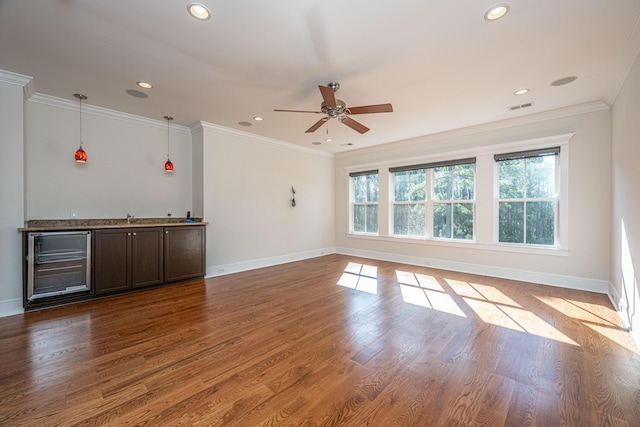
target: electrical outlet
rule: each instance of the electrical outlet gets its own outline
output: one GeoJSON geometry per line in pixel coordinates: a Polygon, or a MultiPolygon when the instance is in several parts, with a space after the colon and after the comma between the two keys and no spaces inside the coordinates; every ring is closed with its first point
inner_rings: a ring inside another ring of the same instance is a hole
{"type": "Polygon", "coordinates": [[[76,219],[78,216],[78,211],[76,210],[71,210],[70,213],[70,218],[72,219],[76,219]]]}

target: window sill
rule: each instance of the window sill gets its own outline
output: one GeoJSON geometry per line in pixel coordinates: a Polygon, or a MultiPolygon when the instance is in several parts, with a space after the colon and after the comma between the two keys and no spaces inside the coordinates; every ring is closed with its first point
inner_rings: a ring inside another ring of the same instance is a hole
{"type": "Polygon", "coordinates": [[[482,243],[474,241],[456,240],[450,240],[429,238],[378,236],[380,235],[347,233],[347,238],[359,239],[386,242],[400,243],[442,247],[471,249],[472,250],[480,250],[517,253],[536,255],[559,256],[569,256],[569,250],[565,248],[540,246],[526,246],[513,244],[497,243],[482,243]]]}

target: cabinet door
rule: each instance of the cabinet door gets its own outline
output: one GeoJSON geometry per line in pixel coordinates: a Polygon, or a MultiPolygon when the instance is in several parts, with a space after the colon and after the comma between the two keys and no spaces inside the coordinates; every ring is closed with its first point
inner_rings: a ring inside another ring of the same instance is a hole
{"type": "Polygon", "coordinates": [[[141,287],[155,285],[163,283],[163,227],[157,227],[155,228],[132,228],[131,239],[131,287],[141,287]]]}
{"type": "Polygon", "coordinates": [[[170,282],[205,276],[205,231],[204,226],[180,226],[178,227],[165,227],[164,243],[165,263],[165,282],[170,282]]]}
{"type": "Polygon", "coordinates": [[[118,229],[116,230],[94,230],[93,270],[94,284],[94,291],[96,295],[102,295],[127,289],[129,288],[130,278],[130,244],[129,242],[131,229],[118,229]]]}

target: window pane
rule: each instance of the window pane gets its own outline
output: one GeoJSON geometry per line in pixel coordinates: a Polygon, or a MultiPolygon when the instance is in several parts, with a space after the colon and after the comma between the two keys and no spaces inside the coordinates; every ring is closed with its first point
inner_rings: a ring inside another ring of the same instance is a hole
{"type": "Polygon", "coordinates": [[[394,199],[396,202],[403,201],[408,201],[409,189],[408,172],[398,172],[394,174],[394,199]]]}
{"type": "Polygon", "coordinates": [[[517,159],[515,160],[499,161],[499,197],[502,199],[511,199],[524,197],[524,177],[525,159],[517,159]]]}
{"type": "Polygon", "coordinates": [[[409,206],[409,235],[414,236],[425,236],[425,204],[415,204],[409,206]]]}
{"type": "Polygon", "coordinates": [[[420,169],[416,170],[409,171],[410,176],[409,193],[409,201],[426,201],[426,169],[420,169]]]}
{"type": "Polygon", "coordinates": [[[355,202],[366,202],[366,175],[359,176],[353,177],[353,181],[354,199],[355,202]]]}
{"type": "Polygon", "coordinates": [[[528,244],[554,245],[554,226],[555,206],[553,201],[542,201],[540,202],[527,202],[526,207],[527,227],[526,235],[528,244]]]}
{"type": "Polygon", "coordinates": [[[518,243],[524,243],[524,202],[499,202],[499,242],[518,243]]]}
{"type": "Polygon", "coordinates": [[[454,203],[452,207],[453,213],[453,239],[464,239],[469,240],[473,239],[473,203],[454,203]]]}
{"type": "Polygon", "coordinates": [[[367,202],[378,202],[378,174],[373,174],[371,175],[366,175],[367,181],[367,202]]]}
{"type": "Polygon", "coordinates": [[[394,205],[393,209],[394,219],[394,235],[408,235],[408,205],[394,205]]]}
{"type": "Polygon", "coordinates": [[[526,188],[527,192],[526,197],[530,198],[551,197],[555,196],[555,170],[556,156],[547,156],[527,159],[526,164],[526,188]]]}
{"type": "Polygon", "coordinates": [[[433,208],[433,236],[436,238],[451,238],[451,204],[447,203],[434,203],[433,208]]]}
{"type": "Polygon", "coordinates": [[[474,186],[475,164],[464,164],[462,165],[457,165],[453,167],[453,200],[473,200],[474,196],[474,186]]]}
{"type": "Polygon", "coordinates": [[[353,177],[354,183],[354,202],[378,202],[378,174],[371,174],[369,175],[362,175],[353,177]]]}
{"type": "Polygon", "coordinates": [[[373,233],[378,233],[378,205],[366,205],[366,232],[373,233]]]}
{"type": "Polygon", "coordinates": [[[450,165],[445,167],[439,167],[433,169],[433,175],[434,185],[433,192],[435,200],[451,200],[452,196],[452,173],[453,169],[450,165]]]}
{"type": "Polygon", "coordinates": [[[365,205],[354,205],[353,224],[353,228],[355,232],[365,232],[365,213],[366,215],[365,205]]]}

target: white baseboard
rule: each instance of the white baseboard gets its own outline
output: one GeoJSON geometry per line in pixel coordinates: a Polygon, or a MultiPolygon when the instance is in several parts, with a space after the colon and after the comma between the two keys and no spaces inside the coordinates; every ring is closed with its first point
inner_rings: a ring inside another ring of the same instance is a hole
{"type": "Polygon", "coordinates": [[[245,271],[266,267],[313,258],[329,254],[335,253],[335,248],[331,247],[297,253],[246,261],[237,263],[216,265],[207,267],[205,277],[213,277],[245,271]]]}
{"type": "Polygon", "coordinates": [[[609,286],[608,281],[587,278],[530,271],[452,261],[434,259],[430,258],[427,266],[424,258],[419,257],[354,249],[336,247],[336,253],[374,259],[453,271],[521,281],[592,292],[607,294],[609,286]]]}
{"type": "Polygon", "coordinates": [[[206,277],[213,277],[245,271],[322,256],[323,255],[335,253],[360,257],[447,270],[522,281],[572,289],[581,290],[605,294],[609,294],[610,285],[608,281],[579,277],[529,271],[443,260],[429,259],[429,265],[425,265],[424,258],[397,254],[353,249],[349,248],[325,248],[303,252],[241,262],[229,264],[223,264],[207,267],[206,277]]]}
{"type": "Polygon", "coordinates": [[[6,300],[0,301],[0,317],[4,317],[19,314],[23,314],[24,310],[21,299],[12,299],[10,300],[6,300]]]}

